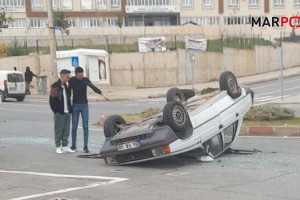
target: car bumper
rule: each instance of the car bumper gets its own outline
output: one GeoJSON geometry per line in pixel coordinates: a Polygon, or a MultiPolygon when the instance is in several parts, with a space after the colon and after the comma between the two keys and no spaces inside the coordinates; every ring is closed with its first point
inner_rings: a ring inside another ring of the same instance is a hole
{"type": "Polygon", "coordinates": [[[106,163],[111,164],[124,164],[134,162],[144,161],[144,160],[157,158],[171,154],[170,147],[169,149],[169,144],[173,142],[179,138],[169,126],[164,126],[154,130],[150,137],[143,139],[139,141],[133,141],[138,142],[140,146],[135,148],[132,148],[124,150],[118,150],[118,145],[121,145],[125,143],[119,143],[111,142],[111,139],[109,138],[106,139],[100,152],[100,156],[104,158],[106,163]]]}

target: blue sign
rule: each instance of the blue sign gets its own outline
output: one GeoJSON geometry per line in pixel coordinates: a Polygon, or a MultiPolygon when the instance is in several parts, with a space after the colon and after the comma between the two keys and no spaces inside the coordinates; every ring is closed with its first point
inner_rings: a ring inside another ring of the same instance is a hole
{"type": "Polygon", "coordinates": [[[71,63],[73,67],[78,67],[79,65],[79,60],[78,56],[72,56],[71,59],[71,63]]]}

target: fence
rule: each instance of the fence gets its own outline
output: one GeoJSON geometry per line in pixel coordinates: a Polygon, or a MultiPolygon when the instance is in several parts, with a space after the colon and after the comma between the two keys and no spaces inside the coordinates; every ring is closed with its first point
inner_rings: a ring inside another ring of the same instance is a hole
{"type": "MultiPolygon", "coordinates": [[[[106,49],[109,53],[130,52],[138,52],[138,38],[143,36],[122,36],[124,35],[114,36],[102,35],[86,37],[75,37],[71,38],[68,36],[62,35],[57,37],[57,50],[69,50],[78,48],[101,49],[106,49]]],[[[268,46],[273,45],[271,36],[251,35],[232,36],[228,35],[222,35],[220,39],[210,40],[207,41],[207,51],[212,52],[222,52],[224,47],[243,49],[253,49],[257,45],[266,45],[268,46]]],[[[12,39],[10,38],[2,38],[1,43],[6,45],[0,45],[0,51],[5,52],[7,56],[28,55],[31,53],[45,54],[49,54],[49,43],[47,38],[36,39],[21,37],[12,39]]],[[[171,51],[185,48],[185,35],[165,35],[167,51],[171,51]]],[[[291,33],[283,33],[282,37],[284,41],[289,41],[296,42],[300,40],[299,36],[291,36],[291,33]]],[[[191,37],[205,37],[202,35],[188,35],[191,37]]],[[[163,35],[149,35],[145,37],[157,37],[163,35]]]]}

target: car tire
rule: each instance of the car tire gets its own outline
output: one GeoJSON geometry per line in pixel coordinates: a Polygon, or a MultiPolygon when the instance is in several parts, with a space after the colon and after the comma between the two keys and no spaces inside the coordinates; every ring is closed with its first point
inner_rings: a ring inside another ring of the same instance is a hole
{"type": "Polygon", "coordinates": [[[182,92],[185,98],[185,100],[187,100],[195,96],[195,92],[193,90],[189,89],[181,89],[182,92]]]}
{"type": "Polygon", "coordinates": [[[22,97],[18,97],[15,99],[19,102],[23,102],[25,98],[25,96],[20,96],[22,97]]]}
{"type": "Polygon", "coordinates": [[[220,87],[220,90],[227,90],[228,95],[232,97],[234,99],[238,98],[241,95],[242,91],[240,87],[239,87],[235,76],[232,72],[228,71],[224,72],[220,75],[219,83],[220,87]]]}
{"type": "Polygon", "coordinates": [[[176,88],[172,88],[168,90],[167,93],[166,97],[167,101],[168,102],[181,101],[185,101],[185,97],[183,93],[180,89],[176,88]]]}
{"type": "Polygon", "coordinates": [[[183,105],[179,102],[177,101],[173,102],[170,102],[165,105],[163,109],[163,120],[166,125],[170,126],[180,139],[186,138],[185,137],[185,135],[187,131],[188,126],[190,123],[189,117],[187,112],[183,105]]]}
{"type": "Polygon", "coordinates": [[[124,118],[119,115],[111,115],[105,120],[104,125],[104,134],[106,138],[110,138],[117,134],[121,129],[117,126],[119,125],[126,124],[124,118]]]}
{"type": "Polygon", "coordinates": [[[3,92],[1,90],[0,93],[1,102],[4,102],[5,101],[5,97],[3,92]]]}

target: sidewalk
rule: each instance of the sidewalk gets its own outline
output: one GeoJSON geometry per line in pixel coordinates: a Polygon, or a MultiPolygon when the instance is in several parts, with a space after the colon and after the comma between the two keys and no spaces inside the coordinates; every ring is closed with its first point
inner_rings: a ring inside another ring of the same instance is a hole
{"type": "MultiPolygon", "coordinates": [[[[164,97],[166,93],[171,87],[149,88],[142,88],[138,89],[134,87],[127,87],[105,86],[98,86],[106,95],[110,100],[129,100],[144,99],[151,98],[164,97]]],[[[249,76],[241,77],[237,78],[240,85],[244,85],[256,83],[266,81],[279,79],[281,72],[279,71],[273,71],[265,73],[249,76]]],[[[219,81],[212,81],[214,82],[200,83],[187,85],[177,86],[175,87],[181,88],[190,89],[194,88],[199,91],[205,88],[211,87],[212,88],[219,88],[219,81]]],[[[300,67],[295,67],[293,68],[285,69],[283,73],[284,77],[288,77],[298,75],[300,75],[300,67]]],[[[102,100],[102,97],[94,93],[89,88],[88,92],[88,96],[89,100],[102,100]]],[[[38,95],[34,90],[32,95],[25,97],[28,98],[48,98],[48,95],[38,95]]],[[[289,101],[295,101],[300,102],[295,98],[289,101]]],[[[278,99],[276,102],[279,103],[278,99]]],[[[289,98],[286,98],[285,101],[289,98]]]]}

